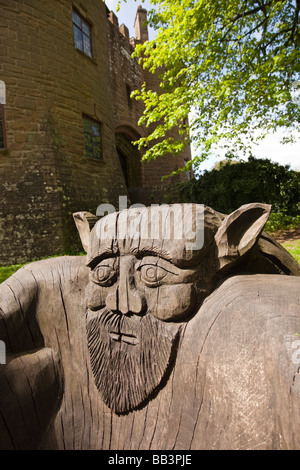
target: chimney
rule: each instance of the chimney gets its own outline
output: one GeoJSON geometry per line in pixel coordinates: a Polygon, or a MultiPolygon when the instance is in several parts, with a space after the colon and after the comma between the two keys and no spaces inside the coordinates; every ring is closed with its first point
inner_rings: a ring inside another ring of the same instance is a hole
{"type": "Polygon", "coordinates": [[[143,43],[149,40],[148,33],[148,28],[146,23],[145,23],[147,19],[147,10],[145,9],[140,5],[141,6],[138,6],[135,20],[134,24],[135,32],[135,36],[136,40],[142,43],[143,43]]]}

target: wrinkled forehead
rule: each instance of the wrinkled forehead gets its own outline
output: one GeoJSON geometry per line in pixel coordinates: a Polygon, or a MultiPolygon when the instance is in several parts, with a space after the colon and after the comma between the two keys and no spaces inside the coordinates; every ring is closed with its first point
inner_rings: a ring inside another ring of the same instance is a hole
{"type": "Polygon", "coordinates": [[[143,255],[150,254],[160,256],[171,261],[179,266],[193,263],[205,249],[204,243],[208,244],[207,236],[211,235],[212,230],[205,230],[205,211],[204,206],[196,204],[175,204],[146,207],[137,207],[110,214],[104,217],[97,222],[91,232],[87,263],[88,265],[92,264],[93,260],[115,255],[120,256],[128,254],[143,255]]]}

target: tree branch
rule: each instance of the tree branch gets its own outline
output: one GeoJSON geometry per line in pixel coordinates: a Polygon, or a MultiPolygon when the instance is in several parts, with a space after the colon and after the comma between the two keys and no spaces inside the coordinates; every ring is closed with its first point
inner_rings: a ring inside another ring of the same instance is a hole
{"type": "MultiPolygon", "coordinates": [[[[271,6],[272,2],[273,4],[272,0],[264,4],[259,6],[251,10],[249,10],[245,12],[243,12],[235,16],[235,17],[230,21],[235,22],[240,19],[245,17],[256,13],[260,11],[263,11],[263,13],[266,6],[271,6]]],[[[279,1],[283,1],[281,0],[276,0],[279,1]]]]}
{"type": "Polygon", "coordinates": [[[296,48],[297,48],[299,37],[298,25],[299,21],[300,2],[300,0],[296,0],[296,6],[293,24],[292,27],[291,37],[290,38],[296,48]]]}

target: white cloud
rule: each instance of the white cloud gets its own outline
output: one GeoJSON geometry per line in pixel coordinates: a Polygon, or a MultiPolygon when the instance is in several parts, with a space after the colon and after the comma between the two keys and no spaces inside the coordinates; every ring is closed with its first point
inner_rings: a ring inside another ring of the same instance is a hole
{"type": "MultiPolygon", "coordinates": [[[[280,130],[275,133],[270,133],[262,140],[258,140],[258,143],[252,145],[252,152],[255,158],[266,158],[274,162],[277,162],[282,165],[290,165],[292,169],[300,171],[300,142],[299,138],[294,144],[282,144],[281,142],[282,138],[287,136],[287,131],[280,130]]],[[[214,155],[202,163],[199,169],[202,171],[212,169],[216,163],[225,158],[225,151],[221,147],[219,152],[220,156],[219,158],[214,155]]],[[[196,152],[192,148],[192,156],[196,155],[196,152]]]]}
{"type": "Polygon", "coordinates": [[[258,158],[267,158],[273,161],[275,161],[283,165],[289,164],[292,168],[300,171],[300,141],[293,144],[281,144],[280,141],[283,136],[284,138],[285,132],[279,131],[275,134],[271,134],[267,135],[263,141],[257,146],[253,146],[253,151],[254,155],[258,158]]]}

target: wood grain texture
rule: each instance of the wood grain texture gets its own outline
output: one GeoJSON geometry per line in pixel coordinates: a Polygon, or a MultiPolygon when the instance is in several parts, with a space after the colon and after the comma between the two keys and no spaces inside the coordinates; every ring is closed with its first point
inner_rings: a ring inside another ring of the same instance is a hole
{"type": "Polygon", "coordinates": [[[88,270],[85,265],[85,257],[63,257],[34,263],[23,268],[0,286],[0,306],[1,310],[0,333],[8,345],[8,365],[0,365],[0,448],[5,449],[131,449],[135,450],[150,449],[300,449],[299,397],[300,389],[299,365],[292,362],[293,342],[300,331],[300,277],[273,275],[251,275],[235,276],[226,280],[206,299],[196,315],[183,326],[175,363],[168,379],[150,401],[139,409],[121,416],[117,415],[103,403],[94,381],[87,344],[85,316],[85,290],[88,280],[88,270]]]}

